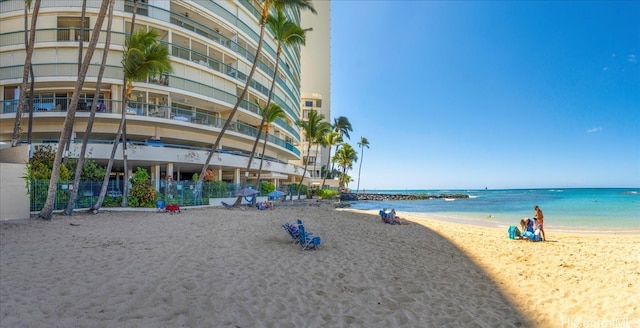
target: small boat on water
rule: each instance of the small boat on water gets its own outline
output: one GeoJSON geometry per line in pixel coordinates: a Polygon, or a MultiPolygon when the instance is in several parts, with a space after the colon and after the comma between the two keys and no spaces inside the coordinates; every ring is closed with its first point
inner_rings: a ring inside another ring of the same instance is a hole
{"type": "Polygon", "coordinates": [[[453,201],[456,199],[454,198],[442,198],[446,201],[453,201]]]}

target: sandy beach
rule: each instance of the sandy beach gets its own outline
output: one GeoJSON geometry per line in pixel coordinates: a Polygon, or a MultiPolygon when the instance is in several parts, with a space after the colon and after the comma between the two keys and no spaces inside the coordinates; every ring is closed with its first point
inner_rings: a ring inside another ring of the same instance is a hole
{"type": "Polygon", "coordinates": [[[0,222],[0,327],[555,327],[640,327],[640,235],[571,234],[547,231],[547,241],[540,243],[508,240],[505,230],[416,218],[406,218],[409,225],[393,226],[382,223],[375,214],[333,208],[332,203],[309,202],[277,207],[273,210],[206,208],[184,210],[179,214],[151,212],[105,212],[95,215],[77,213],[72,217],[57,216],[50,222],[31,219],[0,222]],[[323,242],[319,250],[305,251],[293,243],[281,224],[303,218],[308,230],[321,237],[323,242]]]}

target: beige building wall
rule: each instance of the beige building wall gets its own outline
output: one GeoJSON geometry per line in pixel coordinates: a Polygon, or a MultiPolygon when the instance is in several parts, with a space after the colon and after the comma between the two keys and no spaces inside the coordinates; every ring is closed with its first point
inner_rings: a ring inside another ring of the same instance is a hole
{"type": "Polygon", "coordinates": [[[29,218],[30,198],[28,196],[24,178],[26,168],[27,146],[18,147],[0,150],[0,156],[2,160],[0,164],[0,220],[17,219],[22,219],[29,218]]]}
{"type": "MultiPolygon", "coordinates": [[[[304,94],[318,94],[322,100],[322,104],[321,108],[316,108],[330,123],[332,122],[331,113],[330,70],[331,66],[330,53],[330,7],[331,1],[326,0],[317,0],[312,2],[318,14],[314,14],[308,11],[303,11],[301,17],[301,28],[312,28],[312,31],[307,32],[306,39],[306,45],[302,47],[301,56],[301,93],[304,99],[304,94]]],[[[326,163],[328,155],[328,150],[322,150],[322,163],[326,163]]]]}

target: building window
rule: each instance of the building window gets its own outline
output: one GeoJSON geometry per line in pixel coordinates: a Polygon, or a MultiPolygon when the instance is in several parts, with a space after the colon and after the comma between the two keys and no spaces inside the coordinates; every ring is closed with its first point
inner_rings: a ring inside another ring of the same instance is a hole
{"type": "MultiPolygon", "coordinates": [[[[81,32],[81,17],[57,17],[57,25],[58,29],[57,34],[57,41],[79,41],[81,32]]],[[[90,32],[89,23],[90,21],[88,17],[85,17],[84,26],[83,41],[89,41],[89,36],[90,32]]]]}
{"type": "Polygon", "coordinates": [[[308,101],[308,100],[304,102],[304,107],[313,107],[313,101],[308,101]]]}
{"type": "Polygon", "coordinates": [[[315,163],[316,161],[316,157],[314,156],[305,156],[304,159],[307,165],[311,165],[315,163]]]}

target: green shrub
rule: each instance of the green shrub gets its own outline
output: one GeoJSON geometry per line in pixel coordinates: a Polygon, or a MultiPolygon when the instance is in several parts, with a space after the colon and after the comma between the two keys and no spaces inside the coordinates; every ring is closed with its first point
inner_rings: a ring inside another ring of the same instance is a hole
{"type": "MultiPolygon", "coordinates": [[[[289,189],[292,195],[297,195],[298,193],[298,184],[296,183],[291,183],[293,184],[289,184],[289,189]]],[[[303,184],[300,189],[300,194],[303,195],[307,194],[307,186],[303,184]]]]}
{"type": "Polygon", "coordinates": [[[226,197],[227,191],[227,184],[220,180],[215,180],[217,181],[205,182],[203,184],[203,199],[213,198],[217,198],[226,197]]]}
{"type": "Polygon", "coordinates": [[[274,191],[276,189],[274,184],[268,181],[262,181],[261,183],[261,187],[260,189],[263,194],[267,194],[274,191]]]}
{"type": "Polygon", "coordinates": [[[338,191],[326,189],[322,190],[317,190],[316,189],[315,194],[323,199],[333,199],[338,195],[338,191]]]}
{"type": "Polygon", "coordinates": [[[31,172],[31,177],[35,180],[43,181],[46,180],[50,180],[51,174],[52,172],[50,168],[45,164],[41,162],[34,161],[30,166],[31,172]]]}
{"type": "Polygon", "coordinates": [[[103,207],[119,207],[122,201],[122,196],[114,197],[106,196],[103,201],[102,206],[103,207]]]}
{"type": "Polygon", "coordinates": [[[128,199],[127,197],[128,206],[137,207],[156,207],[157,193],[146,169],[138,168],[134,175],[131,178],[132,185],[128,199]]]}

